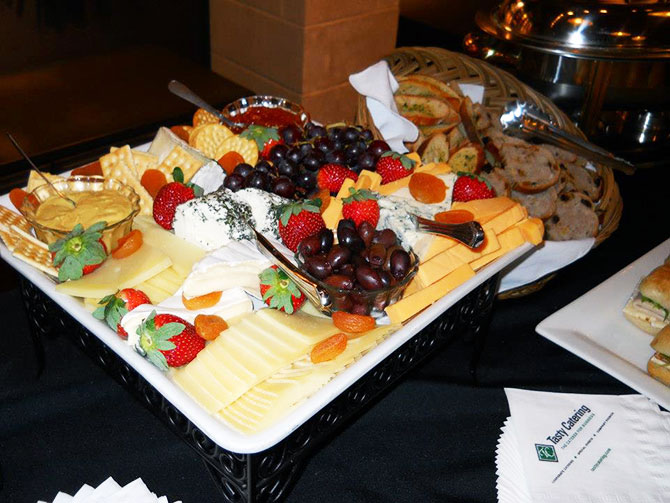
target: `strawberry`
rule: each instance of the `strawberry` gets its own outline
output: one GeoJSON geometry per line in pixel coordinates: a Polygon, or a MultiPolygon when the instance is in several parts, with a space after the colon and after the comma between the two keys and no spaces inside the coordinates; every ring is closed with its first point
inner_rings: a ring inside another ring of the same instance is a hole
{"type": "Polygon", "coordinates": [[[78,279],[98,268],[107,257],[107,249],[102,240],[102,230],[107,226],[106,222],[100,221],[85,230],[81,224],[77,224],[65,237],[49,245],[49,250],[52,254],[53,265],[58,269],[58,278],[60,282],[78,279]]]}
{"type": "Polygon", "coordinates": [[[386,184],[411,175],[414,170],[415,165],[415,161],[404,155],[391,151],[387,151],[381,156],[377,162],[375,170],[382,178],[382,184],[386,184]]]}
{"type": "Polygon", "coordinates": [[[265,269],[259,274],[260,284],[260,292],[264,301],[268,306],[290,314],[298,310],[305,300],[305,296],[298,288],[294,282],[286,275],[284,271],[274,265],[265,269]]]}
{"type": "Polygon", "coordinates": [[[247,129],[240,134],[240,136],[249,140],[254,140],[258,147],[261,157],[265,159],[269,159],[270,151],[274,146],[283,142],[280,138],[279,133],[277,128],[261,126],[262,125],[249,125],[247,129]]]}
{"type": "Polygon", "coordinates": [[[183,171],[178,167],[173,170],[173,177],[174,181],[167,184],[160,188],[154,200],[153,207],[153,216],[155,221],[160,225],[167,230],[171,230],[175,212],[177,206],[203,194],[202,188],[194,184],[184,184],[183,171]]]}
{"type": "Polygon", "coordinates": [[[343,165],[339,164],[331,163],[322,166],[317,175],[317,185],[319,189],[328,189],[331,194],[336,194],[340,189],[345,179],[349,178],[355,181],[358,179],[358,174],[343,165]]]}
{"type": "Polygon", "coordinates": [[[377,200],[378,196],[372,191],[365,189],[358,189],[350,188],[349,190],[351,195],[343,199],[343,203],[342,214],[345,219],[352,219],[357,227],[364,221],[369,222],[374,229],[378,223],[380,212],[377,200]]]}
{"type": "Polygon", "coordinates": [[[283,242],[291,251],[296,252],[299,244],[303,239],[316,233],[325,228],[325,223],[320,212],[320,201],[312,200],[301,202],[289,203],[280,207],[279,212],[278,232],[283,242]]]}
{"type": "Polygon", "coordinates": [[[486,199],[496,197],[496,193],[489,183],[480,177],[470,173],[460,172],[456,174],[459,176],[454,184],[452,200],[455,201],[465,202],[478,199],[486,199]]]}
{"type": "Polygon", "coordinates": [[[151,302],[148,296],[140,290],[129,288],[118,291],[114,294],[106,296],[99,301],[99,306],[92,314],[96,319],[103,320],[125,340],[129,336],[120,324],[121,318],[127,313],[142,304],[150,304],[151,302]]]}
{"type": "Polygon", "coordinates": [[[135,349],[160,369],[166,371],[171,367],[178,367],[191,362],[205,346],[205,340],[198,336],[194,326],[180,317],[169,314],[157,314],[154,310],[147,319],[142,323],[138,329],[139,340],[135,349]]]}

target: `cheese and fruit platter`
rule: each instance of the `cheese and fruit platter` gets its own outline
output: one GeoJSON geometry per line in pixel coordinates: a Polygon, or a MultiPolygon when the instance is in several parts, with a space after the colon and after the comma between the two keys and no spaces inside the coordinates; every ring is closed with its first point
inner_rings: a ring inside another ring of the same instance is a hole
{"type": "Polygon", "coordinates": [[[223,109],[223,113],[245,126],[233,131],[208,112],[198,108],[191,123],[160,128],[151,144],[114,146],[96,162],[46,179],[31,171],[26,188],[14,189],[0,200],[1,256],[137,371],[218,445],[235,452],[257,452],[276,444],[468,293],[547,239],[569,239],[595,235],[599,224],[594,202],[602,195],[602,181],[586,162],[565,151],[529,144],[503,135],[490,113],[464,96],[457,87],[431,78],[403,79],[396,99],[400,112],[419,126],[421,135],[409,153],[396,152],[369,127],[346,123],[318,124],[300,106],[264,97],[245,98],[223,109]],[[417,217],[448,229],[474,221],[483,230],[483,243],[473,248],[451,236],[419,230],[417,217]],[[307,278],[323,297],[313,296],[295,276],[307,278]],[[482,146],[467,139],[474,134],[486,139],[482,146]],[[274,261],[268,247],[286,259],[274,261]]]}

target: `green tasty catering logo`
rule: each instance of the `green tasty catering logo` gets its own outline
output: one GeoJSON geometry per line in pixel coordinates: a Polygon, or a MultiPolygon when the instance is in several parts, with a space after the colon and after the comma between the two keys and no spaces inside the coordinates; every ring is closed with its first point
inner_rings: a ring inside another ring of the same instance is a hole
{"type": "Polygon", "coordinates": [[[558,460],[555,449],[552,445],[535,444],[537,454],[539,461],[554,462],[558,462],[558,460]]]}

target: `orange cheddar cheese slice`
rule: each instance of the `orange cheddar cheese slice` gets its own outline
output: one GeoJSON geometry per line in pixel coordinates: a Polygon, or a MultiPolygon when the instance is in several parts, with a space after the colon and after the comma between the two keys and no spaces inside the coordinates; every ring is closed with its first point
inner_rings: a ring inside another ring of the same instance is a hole
{"type": "Polygon", "coordinates": [[[500,248],[493,252],[483,256],[471,262],[470,265],[474,270],[478,270],[501,256],[522,245],[526,240],[522,231],[517,227],[512,227],[498,235],[498,239],[500,243],[500,248]]]}
{"type": "Polygon", "coordinates": [[[414,170],[417,172],[422,172],[436,176],[442,174],[450,173],[452,170],[449,164],[444,162],[439,162],[437,163],[428,163],[423,165],[419,168],[414,170]]]}
{"type": "Polygon", "coordinates": [[[342,212],[343,204],[341,199],[331,197],[330,201],[327,208],[323,211],[322,216],[324,220],[326,227],[330,229],[336,229],[338,223],[342,216],[342,212]]]}
{"type": "Polygon", "coordinates": [[[349,188],[354,188],[356,182],[352,179],[346,177],[344,181],[341,186],[341,187],[336,196],[337,199],[342,199],[350,196],[349,188]]]}
{"type": "Polygon", "coordinates": [[[514,226],[520,229],[524,236],[525,240],[535,245],[539,245],[543,241],[544,227],[542,220],[537,218],[529,218],[518,223],[514,226]]]}
{"type": "Polygon", "coordinates": [[[528,214],[526,209],[521,204],[515,204],[511,208],[487,221],[482,222],[482,221],[478,219],[485,231],[495,232],[495,234],[499,234],[523,219],[527,218],[528,214]]]}
{"type": "Polygon", "coordinates": [[[466,263],[472,262],[472,261],[496,251],[502,247],[496,235],[489,230],[485,230],[485,238],[484,243],[477,248],[473,249],[468,247],[462,243],[458,243],[446,252],[456,259],[466,263]]]}
{"type": "MultiPolygon", "coordinates": [[[[430,259],[420,264],[417,274],[412,283],[416,282],[419,288],[426,287],[442,278],[464,264],[465,262],[454,256],[448,251],[436,255],[430,259]]],[[[406,289],[405,295],[410,294],[406,289]]]]}
{"type": "Polygon", "coordinates": [[[381,184],[382,177],[378,173],[367,170],[362,170],[359,174],[359,178],[355,185],[355,189],[363,189],[376,190],[381,184]]]}
{"type": "Polygon", "coordinates": [[[504,197],[498,197],[494,198],[475,200],[467,202],[454,202],[451,209],[461,209],[469,211],[474,215],[476,220],[483,224],[492,218],[504,212],[509,210],[513,207],[518,204],[510,198],[504,197]]]}
{"type": "Polygon", "coordinates": [[[428,286],[410,295],[406,295],[402,299],[386,308],[386,312],[392,323],[402,323],[445,295],[449,292],[475,275],[474,271],[468,264],[464,264],[459,267],[439,280],[428,286]]]}

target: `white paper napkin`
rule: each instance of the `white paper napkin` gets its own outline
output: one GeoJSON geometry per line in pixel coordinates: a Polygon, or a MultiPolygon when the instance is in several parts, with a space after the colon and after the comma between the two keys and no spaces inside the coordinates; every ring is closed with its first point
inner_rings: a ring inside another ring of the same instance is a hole
{"type": "MultiPolygon", "coordinates": [[[[110,477],[101,484],[95,488],[85,483],[73,496],[71,496],[60,491],[51,503],[63,503],[67,502],[74,503],[169,503],[166,496],[157,497],[155,493],[151,492],[141,478],[137,479],[122,487],[111,477],[110,477]]],[[[46,503],[43,500],[36,503],[46,503]]],[[[181,501],[177,501],[174,503],[181,503],[181,501]]]]}
{"type": "Polygon", "coordinates": [[[419,130],[413,123],[401,116],[398,112],[393,95],[399,86],[386,61],[380,61],[360,72],[349,76],[349,82],[358,93],[366,97],[366,103],[375,125],[393,151],[404,153],[408,151],[404,144],[405,141],[412,142],[418,138],[419,130]]]}
{"type": "Polygon", "coordinates": [[[670,463],[670,423],[667,413],[661,412],[659,407],[641,395],[614,396],[552,393],[505,389],[512,414],[502,430],[496,453],[498,500],[502,502],[554,502],[577,501],[585,503],[627,502],[646,503],[667,501],[670,482],[666,473],[670,463]]]}
{"type": "Polygon", "coordinates": [[[534,282],[550,273],[560,269],[579,259],[589,252],[595,242],[594,237],[584,239],[558,242],[554,241],[546,241],[539,247],[533,250],[530,254],[523,257],[519,262],[512,264],[503,270],[499,292],[503,292],[534,282]]]}

